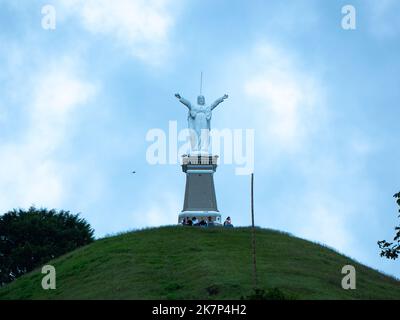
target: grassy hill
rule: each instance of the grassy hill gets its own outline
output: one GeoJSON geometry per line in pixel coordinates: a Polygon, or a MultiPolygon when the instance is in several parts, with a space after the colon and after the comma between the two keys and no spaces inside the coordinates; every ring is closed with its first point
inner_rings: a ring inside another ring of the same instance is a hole
{"type": "MultiPolygon", "coordinates": [[[[0,299],[238,299],[251,293],[252,279],[251,230],[246,228],[225,229],[221,228],[163,227],[127,233],[99,240],[89,245],[50,262],[57,269],[57,289],[46,291],[41,288],[42,273],[37,269],[0,289],[0,299]]],[[[286,295],[299,299],[400,299],[400,282],[352,260],[328,248],[279,232],[257,228],[256,234],[258,275],[260,286],[265,289],[277,287],[286,295]],[[357,290],[345,290],[341,289],[342,267],[348,264],[355,266],[357,273],[357,290]]]]}

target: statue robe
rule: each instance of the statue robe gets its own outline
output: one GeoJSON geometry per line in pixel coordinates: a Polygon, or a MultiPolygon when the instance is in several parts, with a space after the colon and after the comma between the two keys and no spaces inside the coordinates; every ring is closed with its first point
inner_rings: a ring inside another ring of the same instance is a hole
{"type": "Polygon", "coordinates": [[[223,97],[218,99],[210,106],[202,105],[193,105],[187,100],[181,97],[180,102],[187,106],[189,110],[188,113],[188,127],[190,130],[190,135],[191,147],[193,152],[208,153],[210,139],[209,136],[211,125],[212,111],[217,105],[223,101],[223,97]]]}

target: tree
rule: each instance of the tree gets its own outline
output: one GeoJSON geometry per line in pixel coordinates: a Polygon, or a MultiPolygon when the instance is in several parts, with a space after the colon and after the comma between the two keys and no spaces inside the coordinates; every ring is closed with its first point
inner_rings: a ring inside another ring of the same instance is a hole
{"type": "Polygon", "coordinates": [[[60,211],[44,209],[37,209],[32,206],[29,210],[15,209],[6,213],[0,217],[0,286],[12,281],[16,278],[30,271],[48,261],[62,255],[79,247],[88,244],[94,240],[93,235],[94,231],[88,223],[77,214],[73,215],[68,211],[60,211]]]}
{"type": "MultiPolygon", "coordinates": [[[[400,225],[396,227],[395,228],[396,233],[393,241],[395,242],[388,242],[385,240],[378,241],[378,245],[381,250],[381,254],[380,252],[381,257],[385,257],[389,259],[393,259],[394,260],[398,258],[400,251],[400,225]]],[[[394,195],[394,198],[396,198],[396,202],[400,207],[400,192],[394,195]]],[[[399,211],[400,213],[400,208],[399,211]]]]}

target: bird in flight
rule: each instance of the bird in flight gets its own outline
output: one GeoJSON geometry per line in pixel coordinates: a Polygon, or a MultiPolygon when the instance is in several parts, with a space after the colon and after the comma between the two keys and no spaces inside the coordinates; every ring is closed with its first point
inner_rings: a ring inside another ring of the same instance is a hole
{"type": "Polygon", "coordinates": [[[135,172],[137,171],[132,171],[133,174],[137,173],[135,172]]]}

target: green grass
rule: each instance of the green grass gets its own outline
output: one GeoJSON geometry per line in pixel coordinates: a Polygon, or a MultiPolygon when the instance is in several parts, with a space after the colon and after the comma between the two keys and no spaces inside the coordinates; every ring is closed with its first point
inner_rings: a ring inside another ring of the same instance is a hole
{"type": "MultiPolygon", "coordinates": [[[[57,275],[57,289],[45,291],[41,287],[41,280],[43,276],[38,269],[18,279],[14,282],[0,289],[0,299],[238,299],[252,293],[252,275],[251,230],[247,228],[226,229],[222,228],[164,227],[127,233],[95,241],[94,243],[70,253],[49,263],[56,267],[57,275]]],[[[400,299],[400,282],[363,265],[326,247],[279,232],[257,228],[256,235],[258,276],[261,288],[266,289],[278,287],[285,295],[299,299],[400,299]],[[341,289],[342,267],[348,264],[355,266],[357,273],[357,290],[345,290],[341,289]]]]}

